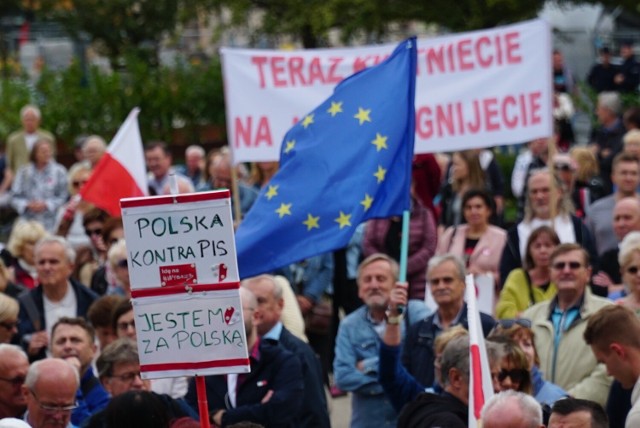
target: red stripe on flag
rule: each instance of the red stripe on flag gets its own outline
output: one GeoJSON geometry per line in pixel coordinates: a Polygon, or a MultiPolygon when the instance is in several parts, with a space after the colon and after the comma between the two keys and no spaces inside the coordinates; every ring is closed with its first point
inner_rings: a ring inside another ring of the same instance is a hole
{"type": "Polygon", "coordinates": [[[473,408],[475,419],[480,419],[482,409],[485,401],[483,392],[482,373],[479,345],[475,344],[470,345],[471,361],[471,368],[473,379],[473,408]]]}
{"type": "Polygon", "coordinates": [[[140,207],[149,206],[166,205],[173,204],[177,202],[179,203],[198,202],[203,201],[224,199],[230,197],[230,191],[225,189],[222,190],[189,194],[150,197],[142,199],[129,199],[123,200],[120,204],[122,208],[140,207]]]}
{"type": "Polygon", "coordinates": [[[113,216],[120,217],[120,199],[124,198],[145,196],[144,190],[140,189],[134,178],[124,166],[107,151],[97,165],[89,180],[80,191],[83,199],[103,209],[113,216]]]}
{"type": "Polygon", "coordinates": [[[185,363],[164,363],[140,365],[140,371],[143,372],[168,371],[173,370],[190,370],[210,368],[216,368],[249,365],[250,363],[248,358],[241,358],[237,359],[232,359],[213,361],[185,363]]]}
{"type": "Polygon", "coordinates": [[[131,290],[131,294],[132,298],[145,297],[161,296],[193,292],[214,291],[239,289],[241,283],[237,282],[210,284],[199,284],[191,286],[172,286],[148,288],[143,289],[131,290]]]}

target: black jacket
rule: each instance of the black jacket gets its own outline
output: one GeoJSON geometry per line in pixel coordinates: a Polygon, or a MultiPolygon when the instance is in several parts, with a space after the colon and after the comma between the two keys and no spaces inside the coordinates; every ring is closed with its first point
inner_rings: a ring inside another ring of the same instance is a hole
{"type": "MultiPolygon", "coordinates": [[[[222,428],[245,420],[263,425],[267,428],[296,428],[295,421],[302,407],[302,400],[304,387],[300,362],[294,354],[268,339],[261,339],[259,346],[260,359],[256,359],[250,355],[251,367],[251,372],[245,375],[237,390],[236,397],[236,407],[232,406],[228,396],[227,379],[225,375],[206,376],[205,381],[209,412],[212,417],[218,410],[226,410],[222,418],[222,428]],[[270,389],[274,393],[266,403],[260,403],[270,389]]],[[[194,410],[198,408],[197,392],[194,378],[191,378],[185,399],[194,410]]]]}
{"type": "Polygon", "coordinates": [[[468,426],[468,407],[457,398],[446,392],[440,395],[425,393],[421,394],[413,401],[404,407],[399,417],[398,421],[397,428],[431,428],[429,427],[463,428],[468,426]]]}
{"type": "MultiPolygon", "coordinates": [[[[22,345],[27,349],[30,335],[38,331],[46,329],[44,311],[44,303],[42,285],[38,286],[21,294],[18,299],[20,305],[19,316],[18,336],[22,345]]],[[[98,296],[86,287],[73,279],[69,278],[70,283],[77,299],[76,316],[85,318],[89,307],[98,296]]],[[[40,353],[34,357],[30,356],[32,362],[46,357],[45,348],[40,353]]]]}
{"type": "Polygon", "coordinates": [[[285,349],[291,352],[300,360],[304,385],[302,408],[295,420],[295,426],[302,428],[330,428],[331,425],[329,416],[324,388],[322,371],[319,360],[310,346],[295,336],[289,331],[283,327],[278,343],[285,349]]]}
{"type": "MultiPolygon", "coordinates": [[[[440,332],[436,325],[433,322],[435,313],[410,327],[406,336],[402,354],[402,364],[407,370],[418,382],[427,387],[433,386],[435,380],[434,373],[434,365],[435,355],[433,347],[435,339],[440,332]]],[[[484,336],[488,335],[495,325],[495,320],[490,316],[484,313],[480,313],[481,322],[484,336]]],[[[460,317],[459,324],[468,329],[467,307],[465,303],[460,317]]]]}

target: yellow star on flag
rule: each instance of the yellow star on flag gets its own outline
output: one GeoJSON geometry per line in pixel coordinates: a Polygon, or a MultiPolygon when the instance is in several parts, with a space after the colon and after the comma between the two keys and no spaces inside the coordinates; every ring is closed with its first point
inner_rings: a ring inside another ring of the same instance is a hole
{"type": "Polygon", "coordinates": [[[359,202],[362,206],[363,205],[365,211],[366,211],[371,207],[373,200],[373,199],[370,195],[366,194],[363,200],[359,202]]]}
{"type": "Polygon", "coordinates": [[[286,141],[286,146],[284,152],[286,154],[287,154],[294,149],[296,142],[295,140],[289,140],[291,141],[286,141]]]}
{"type": "Polygon", "coordinates": [[[351,215],[352,214],[346,214],[341,211],[339,217],[334,220],[340,225],[340,229],[351,226],[351,221],[350,223],[351,215]]]}
{"type": "Polygon", "coordinates": [[[311,124],[314,123],[313,116],[315,115],[311,114],[306,116],[305,117],[303,120],[302,125],[305,129],[311,124]]]}
{"type": "Polygon", "coordinates": [[[378,168],[378,170],[373,175],[377,178],[377,182],[380,183],[385,180],[385,175],[387,171],[379,165],[378,168]]]}
{"type": "Polygon", "coordinates": [[[268,185],[268,189],[266,195],[265,195],[268,200],[270,200],[274,197],[278,195],[277,188],[278,190],[279,185],[268,185]]]}
{"type": "Polygon", "coordinates": [[[331,105],[331,107],[326,111],[333,117],[335,117],[336,114],[339,113],[343,112],[342,107],[343,102],[333,102],[332,100],[331,105]]]}
{"type": "Polygon", "coordinates": [[[291,215],[291,213],[290,208],[291,210],[292,203],[281,203],[280,207],[274,211],[278,214],[280,218],[282,218],[286,215],[291,215]]]}
{"type": "Polygon", "coordinates": [[[377,133],[376,132],[376,137],[371,143],[376,146],[377,152],[378,152],[383,149],[388,149],[387,142],[388,137],[386,136],[382,136],[381,134],[377,133]]]}
{"type": "Polygon", "coordinates": [[[309,231],[314,228],[319,228],[319,216],[314,217],[309,212],[307,219],[302,223],[307,226],[307,230],[309,231]]]}
{"type": "Polygon", "coordinates": [[[365,122],[371,122],[371,119],[369,115],[370,115],[371,109],[364,109],[360,107],[359,106],[358,113],[353,117],[359,120],[359,125],[361,125],[365,122]]]}

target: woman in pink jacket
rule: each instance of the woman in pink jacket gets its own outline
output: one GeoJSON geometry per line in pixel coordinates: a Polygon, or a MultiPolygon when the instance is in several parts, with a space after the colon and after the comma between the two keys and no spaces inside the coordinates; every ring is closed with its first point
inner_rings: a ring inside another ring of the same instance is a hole
{"type": "Polygon", "coordinates": [[[493,199],[489,192],[479,189],[471,189],[464,193],[462,200],[463,217],[467,223],[449,227],[443,234],[436,249],[436,255],[451,253],[461,257],[466,263],[467,271],[473,275],[488,274],[493,275],[495,284],[499,284],[499,264],[507,236],[504,230],[490,224],[489,220],[493,212],[493,199]]]}

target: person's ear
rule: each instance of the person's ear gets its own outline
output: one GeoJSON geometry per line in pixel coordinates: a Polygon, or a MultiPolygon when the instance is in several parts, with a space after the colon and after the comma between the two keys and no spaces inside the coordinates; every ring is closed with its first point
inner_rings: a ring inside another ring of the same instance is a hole
{"type": "Polygon", "coordinates": [[[618,343],[614,342],[609,345],[609,350],[614,353],[620,358],[625,358],[626,354],[626,351],[623,345],[622,345],[618,343]]]}

